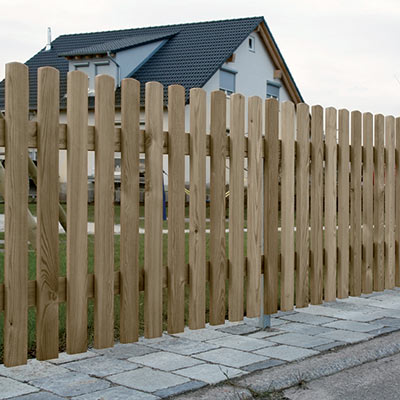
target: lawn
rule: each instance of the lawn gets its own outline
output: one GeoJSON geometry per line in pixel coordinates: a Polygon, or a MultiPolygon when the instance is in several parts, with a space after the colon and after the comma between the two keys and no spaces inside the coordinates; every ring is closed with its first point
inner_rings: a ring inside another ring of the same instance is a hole
{"type": "MultiPolygon", "coordinates": [[[[29,357],[35,357],[35,333],[36,309],[33,307],[29,309],[28,320],[28,347],[29,357]]],[[[59,350],[64,352],[66,343],[66,304],[59,304],[59,350]]],[[[60,276],[66,276],[66,234],[59,234],[59,241],[60,263],[60,276]]],[[[88,315],[89,319],[88,326],[89,347],[93,344],[93,313],[94,309],[93,298],[88,301],[88,315]]],[[[88,273],[92,273],[94,266],[94,235],[88,235],[88,273]]],[[[36,256],[34,251],[30,247],[28,256],[29,264],[29,279],[34,280],[36,276],[36,256]]],[[[115,339],[119,341],[119,294],[115,298],[115,339]]],[[[119,235],[114,235],[115,251],[115,270],[119,270],[120,239],[119,235]]],[[[165,288],[163,296],[163,325],[164,331],[167,327],[167,291],[165,288]]],[[[3,356],[3,325],[4,313],[0,313],[0,363],[2,362],[3,356]]],[[[144,252],[144,235],[140,235],[139,252],[139,262],[140,268],[143,268],[144,252]]],[[[0,283],[4,282],[4,260],[3,245],[0,243],[0,283]]],[[[140,335],[143,335],[144,328],[143,317],[143,313],[144,309],[143,304],[143,292],[141,292],[139,301],[140,305],[140,335]]],[[[164,265],[167,265],[168,239],[168,235],[163,235],[163,255],[164,265]]],[[[94,221],[94,209],[93,205],[88,205],[88,221],[94,221]]],[[[188,235],[186,232],[185,237],[185,250],[186,262],[188,262],[189,256],[188,235]]],[[[206,290],[206,319],[208,322],[209,298],[208,284],[206,290]]],[[[189,290],[186,286],[186,303],[185,318],[187,324],[188,318],[188,304],[189,290]]],[[[120,206],[115,206],[115,223],[119,223],[119,212],[120,206]]],[[[206,234],[206,256],[208,261],[209,243],[209,234],[206,234]]],[[[34,216],[36,213],[36,205],[32,203],[28,206],[34,216]]],[[[228,234],[226,234],[226,251],[228,256],[228,234]]],[[[143,218],[144,207],[140,207],[140,214],[143,218]]],[[[0,232],[0,239],[4,239],[4,233],[0,232]]],[[[4,208],[0,203],[0,213],[2,213],[4,208]]],[[[246,251],[246,232],[245,234],[245,253],[246,251]]],[[[167,221],[164,221],[165,228],[167,228],[167,221]]],[[[186,207],[186,215],[188,215],[188,207],[186,207]]],[[[207,208],[207,217],[210,212],[207,208]]],[[[144,223],[144,219],[140,220],[144,223]]]]}

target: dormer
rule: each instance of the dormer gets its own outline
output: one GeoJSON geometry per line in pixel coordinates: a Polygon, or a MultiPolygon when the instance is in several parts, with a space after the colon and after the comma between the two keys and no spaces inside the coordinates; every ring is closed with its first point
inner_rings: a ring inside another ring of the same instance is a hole
{"type": "Polygon", "coordinates": [[[88,88],[89,95],[94,95],[95,76],[101,74],[108,74],[114,78],[116,87],[120,86],[121,80],[132,75],[155,54],[166,44],[168,40],[179,32],[156,33],[131,36],[122,39],[105,42],[87,47],[79,48],[58,55],[68,58],[69,64],[69,71],[79,70],[87,74],[89,79],[88,88]]]}

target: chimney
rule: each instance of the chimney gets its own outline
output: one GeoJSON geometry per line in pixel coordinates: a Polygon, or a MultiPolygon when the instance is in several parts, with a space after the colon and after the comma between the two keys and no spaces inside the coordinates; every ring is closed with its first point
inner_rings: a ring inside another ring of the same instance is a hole
{"type": "Polygon", "coordinates": [[[51,50],[51,29],[52,28],[48,27],[47,32],[47,43],[45,49],[45,51],[47,51],[51,50]]]}

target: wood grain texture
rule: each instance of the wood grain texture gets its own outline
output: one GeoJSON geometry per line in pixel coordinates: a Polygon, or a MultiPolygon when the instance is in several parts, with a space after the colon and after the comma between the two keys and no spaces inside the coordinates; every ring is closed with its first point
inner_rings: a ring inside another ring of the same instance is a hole
{"type": "Polygon", "coordinates": [[[393,116],[387,116],[385,119],[385,136],[386,158],[386,171],[385,175],[386,179],[385,186],[385,289],[392,289],[395,285],[395,120],[393,116]]]}
{"type": "Polygon", "coordinates": [[[339,112],[339,126],[338,171],[338,245],[337,298],[347,298],[349,293],[349,263],[350,259],[349,248],[349,195],[349,174],[350,170],[349,163],[350,159],[349,132],[349,112],[342,108],[339,112]]]}
{"type": "Polygon", "coordinates": [[[294,301],[294,161],[294,133],[294,105],[290,102],[285,102],[281,104],[281,125],[282,145],[281,168],[281,214],[282,218],[281,229],[282,234],[281,241],[281,311],[287,311],[293,309],[294,301]]]}
{"type": "Polygon", "coordinates": [[[210,117],[211,147],[210,172],[210,325],[216,325],[225,324],[225,305],[226,257],[226,238],[225,229],[226,207],[225,195],[226,177],[226,153],[225,149],[226,137],[226,96],[224,92],[220,91],[215,91],[211,93],[211,113],[210,117]]]}
{"type": "Polygon", "coordinates": [[[323,289],[323,159],[324,155],[323,138],[323,110],[321,106],[317,105],[312,107],[311,132],[311,203],[310,207],[311,219],[311,230],[310,245],[311,253],[310,286],[310,294],[311,304],[318,304],[322,303],[323,289]]]}
{"type": "Polygon", "coordinates": [[[310,153],[310,125],[309,106],[305,104],[297,104],[297,137],[296,160],[296,256],[296,307],[304,307],[308,306],[309,298],[309,199],[309,175],[310,153]]]}
{"type": "Polygon", "coordinates": [[[336,197],[337,193],[336,189],[337,157],[337,143],[336,139],[337,131],[337,113],[336,109],[330,107],[325,110],[325,189],[324,193],[325,201],[325,238],[324,242],[326,259],[325,260],[324,287],[324,301],[334,301],[336,298],[336,270],[337,266],[336,225],[336,197]]]}
{"type": "Polygon", "coordinates": [[[262,100],[258,97],[250,97],[248,101],[248,175],[247,198],[247,277],[246,284],[247,286],[246,317],[256,317],[260,315],[261,252],[262,228],[262,174],[263,166],[261,152],[263,143],[262,136],[262,100]]]}
{"type": "Polygon", "coordinates": [[[38,68],[38,140],[37,163],[37,248],[36,259],[37,296],[36,335],[36,356],[38,360],[58,358],[58,286],[59,264],[59,248],[58,231],[59,209],[58,151],[59,95],[59,71],[51,67],[38,68]]]}
{"type": "Polygon", "coordinates": [[[114,294],[113,290],[114,256],[114,162],[113,135],[109,134],[114,131],[115,110],[114,97],[114,79],[108,75],[98,75],[95,79],[95,160],[95,232],[94,255],[95,296],[94,307],[94,347],[100,349],[114,346],[114,294]]]}
{"type": "Polygon", "coordinates": [[[145,338],[152,338],[162,336],[162,242],[163,192],[162,182],[163,114],[163,86],[157,82],[147,82],[146,86],[145,105],[145,124],[146,128],[145,139],[145,224],[144,262],[145,280],[144,312],[145,338]]]}
{"type": "Polygon", "coordinates": [[[28,196],[28,149],[26,140],[28,116],[28,69],[25,65],[18,63],[8,63],[6,67],[5,98],[6,117],[5,180],[5,244],[4,267],[5,301],[4,328],[4,365],[10,367],[27,363],[27,354],[28,328],[27,323],[28,301],[27,294],[28,270],[28,239],[27,218],[28,196]]]}
{"type": "Polygon", "coordinates": [[[189,214],[190,218],[189,229],[189,278],[190,282],[189,305],[189,329],[199,329],[205,327],[205,308],[206,302],[205,293],[206,271],[206,242],[205,231],[206,193],[205,189],[206,181],[206,92],[202,89],[190,89],[190,148],[191,152],[190,163],[190,197],[189,214]]]}
{"type": "Polygon", "coordinates": [[[87,208],[88,196],[87,173],[87,150],[88,98],[87,94],[88,80],[87,75],[80,71],[73,71],[68,73],[67,88],[67,141],[68,145],[67,154],[67,264],[67,316],[66,320],[67,342],[67,353],[73,354],[87,351],[87,339],[88,307],[86,294],[87,288],[87,208]]]}
{"type": "Polygon", "coordinates": [[[120,308],[120,339],[123,344],[137,341],[139,333],[139,145],[138,147],[140,116],[140,83],[133,79],[127,78],[122,81],[121,90],[121,193],[120,216],[121,229],[120,240],[120,285],[121,289],[120,308]]]}
{"type": "Polygon", "coordinates": [[[185,261],[185,162],[184,150],[185,118],[185,91],[183,87],[179,85],[174,85],[168,87],[168,114],[169,144],[168,167],[168,270],[168,333],[174,333],[183,332],[185,323],[184,319],[185,305],[185,281],[184,277],[185,261]]]}
{"type": "Polygon", "coordinates": [[[243,95],[239,94],[232,94],[230,100],[230,161],[229,165],[230,169],[229,184],[230,193],[229,202],[229,314],[229,321],[239,321],[243,319],[244,311],[244,215],[244,132],[245,110],[245,100],[243,95]]]}
{"type": "Polygon", "coordinates": [[[279,251],[278,212],[279,186],[278,182],[279,172],[280,151],[279,134],[279,104],[277,100],[272,98],[265,101],[265,138],[264,147],[265,151],[264,172],[264,256],[265,260],[264,275],[264,314],[272,314],[278,311],[278,289],[279,251]]]}
{"type": "Polygon", "coordinates": [[[374,167],[374,274],[374,291],[384,291],[384,261],[385,257],[384,252],[384,225],[385,221],[384,212],[384,201],[385,196],[384,189],[384,119],[383,115],[379,114],[374,117],[374,144],[375,148],[374,167]]]}
{"type": "Polygon", "coordinates": [[[363,253],[362,276],[362,293],[371,293],[373,288],[373,179],[374,175],[373,166],[373,117],[371,113],[363,113],[363,146],[364,150],[363,165],[363,179],[362,198],[363,204],[362,227],[363,253]]]}
{"type": "Polygon", "coordinates": [[[351,112],[351,168],[350,191],[350,244],[351,250],[349,283],[350,295],[355,296],[359,296],[361,292],[362,248],[361,223],[361,178],[362,160],[361,155],[362,125],[361,114],[358,110],[351,112]]]}
{"type": "Polygon", "coordinates": [[[396,139],[396,150],[395,159],[396,165],[395,169],[396,173],[395,204],[396,209],[395,232],[395,247],[396,245],[395,253],[396,257],[395,264],[395,284],[397,287],[400,286],[400,117],[395,119],[396,139]]]}

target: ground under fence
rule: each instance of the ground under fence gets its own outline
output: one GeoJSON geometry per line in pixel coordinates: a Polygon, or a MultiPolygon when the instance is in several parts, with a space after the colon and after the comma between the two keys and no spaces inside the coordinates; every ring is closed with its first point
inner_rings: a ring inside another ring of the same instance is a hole
{"type": "Polygon", "coordinates": [[[36,357],[41,360],[57,358],[59,349],[59,304],[66,302],[66,349],[68,353],[85,352],[88,345],[88,298],[94,301],[94,348],[106,348],[114,345],[114,300],[119,295],[120,340],[124,343],[137,341],[140,327],[139,298],[144,290],[144,336],[150,338],[161,336],[163,329],[163,306],[167,307],[169,333],[183,332],[187,305],[189,329],[205,327],[206,317],[214,325],[259,315],[262,301],[266,314],[333,300],[391,288],[400,284],[399,251],[400,199],[400,180],[397,174],[400,143],[400,118],[312,106],[252,97],[247,100],[248,122],[245,118],[246,99],[240,94],[232,94],[228,102],[224,91],[211,93],[210,123],[207,127],[206,93],[201,89],[190,89],[190,133],[185,133],[185,89],[177,85],[168,87],[168,132],[163,132],[163,86],[152,81],[145,86],[145,130],[140,130],[140,83],[132,79],[123,80],[121,86],[121,128],[115,128],[114,80],[106,75],[97,76],[95,86],[95,126],[88,126],[88,78],[77,70],[68,74],[67,93],[67,124],[59,124],[59,72],[51,67],[38,70],[38,103],[37,122],[28,121],[28,68],[22,64],[12,63],[6,66],[6,120],[0,120],[0,146],[5,146],[5,221],[4,283],[0,284],[0,312],[4,312],[4,363],[8,366],[23,364],[27,361],[28,307],[36,307],[36,357]],[[28,148],[37,148],[37,197],[36,280],[28,281],[28,148]],[[66,276],[60,276],[59,246],[58,149],[67,149],[67,191],[66,276]],[[95,200],[94,271],[88,274],[87,195],[87,150],[95,150],[95,200]],[[117,263],[114,257],[114,151],[121,151],[121,190],[119,251],[117,263]],[[168,154],[169,193],[167,251],[163,260],[162,154],[168,154]],[[144,241],[141,250],[139,230],[139,153],[145,153],[144,241]],[[188,240],[185,235],[185,155],[190,155],[190,190],[188,240]],[[209,222],[206,217],[206,157],[210,159],[210,187],[209,222]],[[229,159],[229,205],[226,211],[226,163],[229,159]],[[247,205],[244,201],[244,164],[247,157],[247,205]],[[230,108],[229,136],[227,132],[227,103],[230,108]],[[163,301],[163,291],[167,287],[167,306],[163,301]]]}

